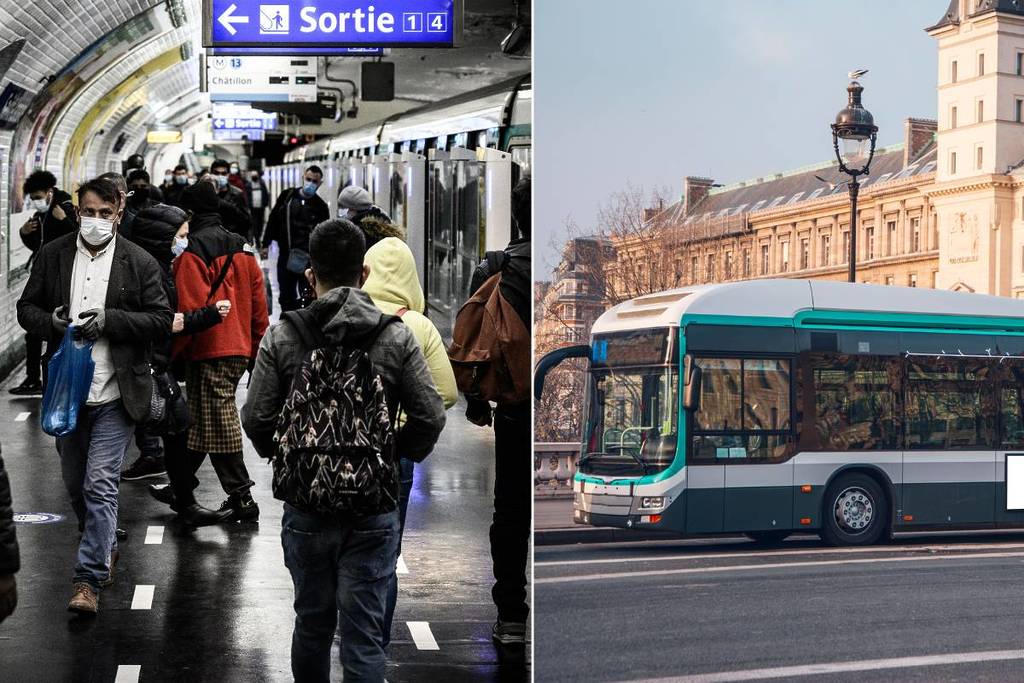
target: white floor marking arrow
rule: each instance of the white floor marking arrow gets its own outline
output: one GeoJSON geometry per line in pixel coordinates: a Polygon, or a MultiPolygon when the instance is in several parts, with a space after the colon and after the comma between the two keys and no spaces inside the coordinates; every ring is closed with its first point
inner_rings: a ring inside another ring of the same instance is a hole
{"type": "Polygon", "coordinates": [[[237,5],[233,3],[218,17],[218,21],[226,28],[230,35],[235,35],[237,31],[233,24],[249,23],[249,16],[232,16],[233,12],[237,9],[237,5]]]}

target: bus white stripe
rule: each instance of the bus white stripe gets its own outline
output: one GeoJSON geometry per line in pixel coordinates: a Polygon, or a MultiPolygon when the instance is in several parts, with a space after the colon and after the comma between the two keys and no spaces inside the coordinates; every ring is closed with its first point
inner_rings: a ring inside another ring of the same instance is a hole
{"type": "Polygon", "coordinates": [[[843,673],[970,663],[1024,659],[1024,650],[1003,650],[997,651],[968,652],[859,661],[822,663],[796,666],[741,670],[652,679],[635,679],[644,683],[724,683],[843,673]]]}
{"type": "Polygon", "coordinates": [[[577,575],[558,577],[536,578],[535,584],[553,584],[590,581],[695,574],[705,574],[754,570],[862,564],[912,562],[930,562],[943,560],[986,559],[1024,557],[1024,552],[1008,552],[1004,553],[981,553],[935,556],[894,557],[888,558],[863,558],[840,560],[826,560],[805,562],[771,563],[700,568],[690,568],[609,573],[603,574],[577,575]]]}

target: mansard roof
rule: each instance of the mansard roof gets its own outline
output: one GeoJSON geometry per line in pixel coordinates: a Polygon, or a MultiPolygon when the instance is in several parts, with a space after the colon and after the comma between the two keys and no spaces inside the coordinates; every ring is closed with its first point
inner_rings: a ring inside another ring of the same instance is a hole
{"type": "MultiPolygon", "coordinates": [[[[996,12],[1024,16],[1024,0],[978,0],[975,11],[968,16],[975,17],[991,12],[996,12]]],[[[945,13],[938,23],[925,30],[930,31],[952,25],[957,25],[961,22],[960,9],[960,0],[951,0],[945,13]]]]}

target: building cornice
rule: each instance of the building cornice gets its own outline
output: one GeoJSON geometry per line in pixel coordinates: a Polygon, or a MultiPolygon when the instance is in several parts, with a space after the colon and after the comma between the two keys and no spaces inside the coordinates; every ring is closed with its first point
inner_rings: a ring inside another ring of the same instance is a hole
{"type": "Polygon", "coordinates": [[[1009,189],[1024,184],[1024,177],[1015,182],[1012,176],[997,174],[989,174],[960,180],[947,181],[922,187],[921,191],[928,197],[942,197],[988,189],[998,189],[1002,188],[1009,189]]]}

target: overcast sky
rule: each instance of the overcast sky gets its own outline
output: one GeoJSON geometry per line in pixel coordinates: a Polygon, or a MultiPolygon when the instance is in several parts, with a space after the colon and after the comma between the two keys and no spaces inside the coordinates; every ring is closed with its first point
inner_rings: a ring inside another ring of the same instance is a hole
{"type": "Polygon", "coordinates": [[[570,217],[588,232],[595,229],[595,214],[611,193],[629,184],[647,190],[661,189],[678,198],[685,175],[705,175],[725,184],[828,160],[832,155],[830,123],[846,101],[847,72],[860,68],[871,70],[862,80],[865,106],[875,115],[880,146],[901,141],[906,116],[936,118],[936,43],[922,29],[939,21],[949,0],[863,0],[853,3],[827,0],[539,0],[534,7],[535,274],[546,280],[559,255],[551,246],[552,237],[564,242],[566,219],[570,217]]]}

